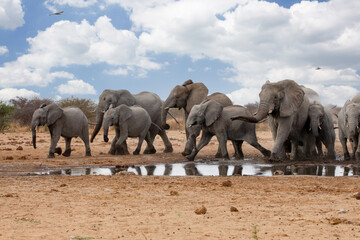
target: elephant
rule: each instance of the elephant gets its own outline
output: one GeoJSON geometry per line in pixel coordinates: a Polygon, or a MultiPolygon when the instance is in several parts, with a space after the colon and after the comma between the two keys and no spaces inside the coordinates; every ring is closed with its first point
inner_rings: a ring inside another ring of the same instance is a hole
{"type": "Polygon", "coordinates": [[[334,125],[332,117],[332,113],[321,104],[317,102],[314,102],[309,105],[308,115],[307,130],[310,137],[306,142],[307,148],[306,150],[307,154],[311,156],[315,149],[313,146],[316,145],[317,149],[317,155],[323,156],[322,143],[324,144],[327,150],[326,157],[330,159],[335,159],[336,157],[334,146],[335,144],[335,136],[334,125]]]}
{"type": "MultiPolygon", "coordinates": [[[[92,143],[101,128],[105,111],[108,109],[111,104],[115,107],[124,104],[129,106],[138,105],[144,108],[149,114],[152,122],[159,126],[161,125],[161,111],[162,101],[158,95],[154,93],[144,91],[133,95],[129,91],[124,89],[120,90],[113,90],[105,89],[99,97],[99,101],[98,105],[96,109],[96,125],[94,130],[91,136],[91,141],[92,143]]],[[[156,127],[152,125],[150,128],[150,137],[152,144],[155,137],[158,133],[163,140],[165,147],[164,152],[173,152],[172,145],[167,136],[165,131],[161,131],[156,127]]],[[[116,152],[121,152],[128,153],[127,148],[122,151],[117,148],[116,152]]],[[[150,149],[148,145],[144,153],[151,153],[150,149]]],[[[115,149],[110,149],[110,154],[115,154],[115,149]]],[[[126,148],[126,142],[125,143],[126,148]]]]}
{"type": "Polygon", "coordinates": [[[260,100],[259,106],[257,112],[254,116],[244,116],[240,115],[232,117],[233,121],[239,119],[256,123],[264,119],[268,116],[270,127],[274,141],[274,145],[270,157],[270,161],[281,161],[286,158],[285,147],[290,141],[291,147],[290,159],[297,159],[297,151],[300,137],[308,117],[309,101],[302,86],[298,85],[295,81],[287,79],[273,83],[268,81],[263,85],[259,94],[260,100]]]}
{"type": "Polygon", "coordinates": [[[61,148],[55,148],[61,136],[65,138],[66,146],[63,156],[69,157],[71,153],[71,139],[74,137],[80,137],[85,144],[85,148],[86,156],[91,156],[91,151],[89,141],[88,119],[85,115],[79,108],[75,107],[71,107],[61,108],[55,103],[48,104],[50,105],[42,104],[33,114],[31,123],[32,135],[33,146],[36,150],[36,126],[42,126],[47,125],[49,129],[51,137],[51,142],[49,151],[48,158],[54,158],[54,152],[61,154],[61,148]]]}
{"type": "MultiPolygon", "coordinates": [[[[161,126],[166,130],[170,128],[166,121],[167,114],[170,108],[175,108],[184,109],[185,115],[185,122],[187,121],[189,114],[191,110],[194,105],[199,104],[206,99],[210,99],[214,100],[218,102],[224,106],[229,106],[233,104],[232,102],[225,94],[217,92],[212,94],[208,96],[208,89],[203,83],[199,82],[195,83],[190,79],[186,81],[181,85],[178,85],[173,88],[162,106],[161,115],[161,126]]],[[[190,154],[196,144],[196,138],[189,138],[189,133],[187,128],[185,126],[186,136],[187,142],[184,150],[182,153],[183,156],[190,154]]],[[[198,136],[201,130],[200,127],[194,127],[192,131],[196,131],[198,136]]],[[[218,152],[219,154],[220,148],[218,152]]]]}
{"type": "Polygon", "coordinates": [[[186,123],[186,126],[190,129],[194,126],[198,125],[202,126],[203,133],[198,144],[189,155],[185,156],[188,160],[192,161],[200,150],[210,142],[211,138],[215,135],[217,137],[221,151],[222,158],[229,159],[229,157],[226,145],[227,140],[231,140],[235,150],[235,155],[237,159],[243,159],[244,157],[242,150],[242,144],[244,140],[260,151],[265,157],[269,157],[271,152],[263,147],[258,143],[255,131],[255,124],[253,123],[242,121],[232,121],[231,117],[236,115],[251,116],[249,110],[241,106],[237,105],[228,106],[224,107],[216,101],[212,100],[204,100],[201,104],[193,106],[186,123]]]}
{"type": "Polygon", "coordinates": [[[360,121],[360,103],[355,102],[348,100],[338,114],[339,138],[343,149],[344,159],[346,160],[350,160],[350,158],[355,158],[356,160],[360,160],[360,148],[359,143],[360,143],[359,139],[360,133],[359,135],[360,121]],[[347,140],[349,140],[353,152],[350,156],[347,146],[347,140]]]}
{"type": "Polygon", "coordinates": [[[111,148],[112,149],[116,150],[120,148],[121,144],[125,142],[128,137],[138,137],[139,139],[137,147],[133,154],[138,155],[141,149],[142,142],[145,139],[148,145],[150,152],[155,153],[156,151],[152,143],[150,136],[149,130],[152,123],[150,117],[148,113],[145,109],[140,106],[129,106],[122,104],[113,109],[112,105],[104,114],[104,122],[103,126],[104,134],[104,141],[108,143],[108,130],[110,126],[114,125],[116,134],[116,136],[113,140],[111,148]]]}

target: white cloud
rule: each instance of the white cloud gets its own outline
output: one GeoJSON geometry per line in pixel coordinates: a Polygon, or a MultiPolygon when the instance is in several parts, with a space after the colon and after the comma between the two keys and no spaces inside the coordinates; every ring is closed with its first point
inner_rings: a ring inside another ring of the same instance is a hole
{"type": "Polygon", "coordinates": [[[16,28],[21,26],[25,23],[24,20],[24,13],[21,5],[21,1],[19,0],[0,0],[0,28],[12,30],[16,29],[16,28]]]}
{"type": "Polygon", "coordinates": [[[50,11],[54,11],[54,12],[58,11],[58,8],[56,7],[63,7],[67,5],[71,7],[82,8],[90,7],[91,6],[97,3],[97,0],[46,0],[44,4],[50,11]]]}
{"type": "Polygon", "coordinates": [[[190,56],[193,60],[204,59],[216,59],[229,64],[233,68],[235,75],[228,80],[239,83],[242,88],[239,92],[234,91],[230,95],[242,102],[243,96],[235,97],[234,94],[246,94],[260,88],[266,80],[277,81],[284,79],[292,79],[301,84],[308,84],[315,82],[330,92],[321,92],[329,98],[332,87],[348,85],[353,90],[359,87],[360,76],[357,72],[360,68],[360,22],[360,16],[357,11],[360,7],[360,0],[348,0],[345,5],[343,0],[331,0],[327,2],[305,1],[295,4],[289,9],[281,7],[277,4],[264,1],[252,0],[203,1],[183,0],[178,1],[170,0],[148,1],[145,5],[139,0],[107,0],[108,4],[118,4],[128,10],[133,26],[133,30],[141,32],[139,40],[144,51],[154,53],[170,53],[190,56]],[[322,68],[318,71],[314,71],[318,67],[322,68]]]}
{"type": "Polygon", "coordinates": [[[260,102],[259,97],[260,88],[241,88],[241,89],[234,91],[226,95],[234,102],[232,103],[236,104],[243,105],[243,106],[249,103],[253,103],[260,102]]]}
{"type": "Polygon", "coordinates": [[[0,46],[0,56],[5,54],[8,53],[8,48],[5,46],[0,46]]]}
{"type": "MultiPolygon", "coordinates": [[[[44,31],[39,31],[36,37],[27,39],[30,45],[28,53],[19,57],[16,61],[5,63],[3,67],[0,67],[0,87],[27,86],[33,85],[40,86],[45,86],[64,73],[58,72],[52,73],[51,69],[57,67],[65,67],[74,64],[89,66],[93,64],[102,63],[106,63],[110,65],[119,67],[124,66],[142,76],[146,76],[146,71],[161,68],[161,64],[156,63],[150,60],[141,49],[138,38],[133,32],[126,30],[117,30],[111,23],[111,19],[105,16],[97,19],[94,25],[85,20],[80,23],[65,21],[60,21],[55,23],[44,31]]],[[[64,78],[74,78],[69,75],[64,78]]]]}
{"type": "Polygon", "coordinates": [[[105,71],[106,74],[113,75],[120,75],[124,76],[128,75],[128,69],[120,68],[116,69],[110,70],[105,71]]]}
{"type": "Polygon", "coordinates": [[[82,80],[69,80],[66,84],[62,84],[57,88],[59,93],[62,94],[74,94],[72,95],[79,94],[83,95],[90,94],[96,94],[95,88],[91,85],[90,84],[85,82],[82,80]]]}
{"type": "Polygon", "coordinates": [[[5,89],[0,89],[0,100],[3,101],[8,101],[17,97],[31,98],[36,97],[40,97],[40,94],[33,91],[22,88],[23,89],[9,88],[3,88],[5,89]]]}

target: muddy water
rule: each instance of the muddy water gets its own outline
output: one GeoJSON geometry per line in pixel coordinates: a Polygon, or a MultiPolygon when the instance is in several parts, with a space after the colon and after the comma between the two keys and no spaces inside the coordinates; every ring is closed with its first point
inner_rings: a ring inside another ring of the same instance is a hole
{"type": "Polygon", "coordinates": [[[201,161],[182,163],[176,163],[170,164],[160,163],[152,165],[113,166],[93,167],[84,167],[46,168],[35,171],[27,172],[0,172],[0,175],[31,175],[29,176],[50,175],[78,176],[87,175],[104,175],[125,174],[123,173],[147,176],[160,176],[164,175],[171,176],[262,176],[285,175],[302,175],[325,176],[349,176],[360,175],[360,165],[354,165],[326,164],[293,164],[289,163],[273,164],[260,163],[248,161],[235,162],[227,161],[201,161]]]}

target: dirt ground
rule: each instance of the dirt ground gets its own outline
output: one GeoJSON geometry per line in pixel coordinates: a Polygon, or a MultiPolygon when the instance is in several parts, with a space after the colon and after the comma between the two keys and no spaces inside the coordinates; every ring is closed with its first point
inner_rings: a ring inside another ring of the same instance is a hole
{"type": "MultiPolygon", "coordinates": [[[[85,149],[80,139],[73,139],[71,157],[57,156],[53,159],[46,159],[50,137],[48,133],[38,133],[37,149],[32,149],[31,132],[11,132],[0,134],[0,239],[360,239],[360,200],[353,196],[360,191],[360,176],[346,177],[277,176],[269,177],[242,176],[222,177],[207,177],[199,176],[183,177],[118,175],[106,176],[18,176],[1,174],[5,172],[36,170],[40,168],[58,166],[117,165],[164,162],[171,163],[186,161],[184,157],[180,154],[185,144],[185,132],[172,130],[167,133],[174,148],[174,153],[162,153],[164,147],[160,139],[156,138],[155,145],[158,151],[155,155],[121,156],[107,155],[111,143],[104,143],[100,134],[92,145],[92,157],[84,157],[85,149]]],[[[212,158],[217,150],[217,140],[213,139],[211,143],[200,152],[197,158],[212,158]]],[[[269,131],[258,131],[259,143],[270,150],[273,143],[269,131]]],[[[244,143],[244,157],[258,158],[262,155],[255,149],[244,143]]],[[[137,140],[131,139],[128,144],[130,152],[134,151],[137,140]]],[[[337,140],[336,149],[338,156],[342,154],[340,145],[337,140]]],[[[59,144],[64,150],[64,141],[60,140],[59,144]]],[[[232,147],[229,146],[229,154],[233,153],[232,147]]],[[[350,163],[359,166],[358,161],[350,163]]]]}

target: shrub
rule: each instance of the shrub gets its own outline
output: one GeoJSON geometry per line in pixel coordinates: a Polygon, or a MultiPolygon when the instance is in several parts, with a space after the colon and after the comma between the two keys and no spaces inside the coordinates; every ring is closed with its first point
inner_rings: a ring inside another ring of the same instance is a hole
{"type": "Polygon", "coordinates": [[[3,132],[9,128],[12,119],[12,115],[14,108],[13,106],[8,105],[5,103],[1,101],[0,102],[0,131],[3,132]]]}
{"type": "Polygon", "coordinates": [[[96,115],[95,111],[97,104],[93,101],[90,99],[88,99],[76,98],[72,96],[71,98],[62,99],[57,102],[58,105],[62,108],[73,106],[77,107],[82,110],[90,122],[95,122],[96,115]]]}

